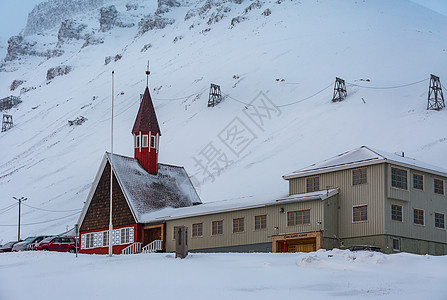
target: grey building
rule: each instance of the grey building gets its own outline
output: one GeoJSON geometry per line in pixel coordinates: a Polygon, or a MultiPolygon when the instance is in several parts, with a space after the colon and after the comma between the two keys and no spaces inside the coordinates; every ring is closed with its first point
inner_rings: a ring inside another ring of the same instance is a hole
{"type": "Polygon", "coordinates": [[[289,183],[289,195],[275,198],[267,197],[254,197],[208,203],[184,208],[168,208],[145,215],[147,225],[153,223],[164,227],[164,250],[174,251],[174,226],[187,226],[189,230],[189,250],[203,252],[307,252],[319,249],[346,248],[352,245],[374,245],[380,247],[386,253],[402,251],[424,254],[447,254],[447,235],[445,225],[445,216],[447,209],[447,197],[445,191],[445,183],[447,179],[447,170],[399,155],[371,149],[364,146],[283,176],[289,183]]]}

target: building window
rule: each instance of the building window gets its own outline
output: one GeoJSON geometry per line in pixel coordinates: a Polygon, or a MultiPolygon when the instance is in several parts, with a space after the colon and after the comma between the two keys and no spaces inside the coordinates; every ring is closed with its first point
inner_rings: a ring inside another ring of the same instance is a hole
{"type": "Polygon", "coordinates": [[[413,188],[416,189],[423,190],[423,176],[418,174],[413,174],[413,188]]]}
{"type": "Polygon", "coordinates": [[[310,192],[319,191],[319,177],[314,177],[310,178],[307,178],[307,192],[310,192]]]}
{"type": "Polygon", "coordinates": [[[129,243],[129,236],[130,228],[122,228],[120,234],[120,236],[121,244],[125,244],[129,243]]]}
{"type": "Polygon", "coordinates": [[[203,223],[196,223],[198,224],[193,224],[192,227],[193,231],[192,229],[192,236],[194,237],[203,236],[203,223]]]}
{"type": "Polygon", "coordinates": [[[440,228],[445,229],[445,215],[440,213],[435,213],[435,226],[436,228],[440,228]]]}
{"type": "Polygon", "coordinates": [[[152,148],[156,148],[156,136],[151,135],[150,140],[150,147],[152,148]]]}
{"type": "Polygon", "coordinates": [[[213,221],[212,224],[212,235],[224,234],[223,233],[223,222],[222,220],[220,221],[213,221]]]}
{"type": "Polygon", "coordinates": [[[436,194],[440,194],[442,195],[444,194],[444,190],[443,186],[444,181],[443,180],[435,179],[434,180],[434,191],[436,194]]]}
{"type": "Polygon", "coordinates": [[[266,215],[261,215],[259,216],[255,216],[255,230],[267,229],[266,228],[266,215]]]}
{"type": "Polygon", "coordinates": [[[357,206],[353,207],[353,222],[360,222],[367,221],[367,205],[362,205],[364,206],[357,206]]]}
{"type": "Polygon", "coordinates": [[[393,187],[404,189],[407,189],[407,171],[400,169],[395,168],[391,168],[392,186],[393,187]]]}
{"type": "Polygon", "coordinates": [[[84,236],[86,236],[85,243],[85,247],[86,249],[91,248],[95,247],[94,246],[93,242],[94,240],[94,233],[89,233],[84,236]]]}
{"type": "Polygon", "coordinates": [[[143,135],[142,138],[142,147],[148,147],[148,135],[143,135]]]}
{"type": "Polygon", "coordinates": [[[287,222],[288,226],[292,226],[301,225],[310,224],[310,210],[299,210],[301,211],[296,211],[288,212],[287,215],[287,222]]]}
{"type": "Polygon", "coordinates": [[[138,135],[134,138],[136,138],[135,141],[136,141],[135,144],[135,148],[140,148],[140,135],[138,135]]]}
{"type": "Polygon", "coordinates": [[[398,205],[392,205],[392,220],[398,221],[402,222],[402,206],[398,205]]]}
{"type": "Polygon", "coordinates": [[[415,209],[414,210],[414,224],[424,225],[424,212],[423,210],[415,209]]]}
{"type": "Polygon", "coordinates": [[[355,185],[367,183],[367,169],[365,168],[359,168],[361,169],[356,169],[352,171],[353,181],[353,185],[355,185]]]}
{"type": "Polygon", "coordinates": [[[109,245],[109,231],[106,231],[102,232],[102,244],[104,247],[109,245]]]}
{"type": "Polygon", "coordinates": [[[235,218],[237,219],[233,219],[233,233],[242,232],[244,231],[244,218],[235,218]]]}
{"type": "Polygon", "coordinates": [[[393,238],[393,250],[395,251],[399,251],[401,250],[400,243],[400,239],[396,238],[393,238]]]}

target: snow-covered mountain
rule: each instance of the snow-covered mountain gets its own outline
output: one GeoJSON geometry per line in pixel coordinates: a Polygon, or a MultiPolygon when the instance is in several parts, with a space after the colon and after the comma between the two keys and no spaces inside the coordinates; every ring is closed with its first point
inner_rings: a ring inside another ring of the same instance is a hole
{"type": "Polygon", "coordinates": [[[151,72],[149,83],[161,129],[160,162],[184,166],[196,185],[203,202],[232,198],[270,194],[276,196],[288,193],[288,187],[281,175],[362,145],[394,152],[404,151],[406,155],[447,169],[447,110],[426,111],[430,73],[439,76],[443,84],[447,79],[447,18],[410,1],[327,0],[323,1],[284,0],[270,1],[225,0],[179,1],[174,0],[144,1],[82,1],[86,6],[76,6],[74,0],[53,0],[37,6],[29,18],[25,36],[11,37],[0,74],[0,97],[20,94],[23,103],[5,112],[13,116],[14,128],[0,134],[0,210],[1,240],[6,241],[16,238],[17,210],[13,197],[28,197],[22,208],[22,236],[40,233],[56,233],[72,227],[77,219],[105,151],[110,151],[111,71],[115,70],[114,152],[129,156],[133,155],[131,130],[146,83],[145,70],[149,59],[151,72]],[[348,97],[340,103],[331,103],[335,76],[347,81],[348,97]],[[225,99],[215,107],[207,108],[210,83],[219,84],[225,99]],[[61,19],[56,18],[52,6],[69,7],[61,19]],[[68,122],[82,116],[87,120],[80,125],[70,126],[68,122]]]}

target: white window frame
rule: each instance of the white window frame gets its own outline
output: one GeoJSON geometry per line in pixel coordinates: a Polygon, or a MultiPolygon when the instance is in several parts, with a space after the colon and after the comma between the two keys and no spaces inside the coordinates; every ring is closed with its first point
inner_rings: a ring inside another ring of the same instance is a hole
{"type": "Polygon", "coordinates": [[[156,149],[157,143],[156,136],[154,135],[150,135],[150,148],[155,149],[156,149]]]}
{"type": "Polygon", "coordinates": [[[102,246],[105,247],[109,246],[109,239],[110,239],[109,235],[109,231],[107,230],[108,231],[103,231],[102,234],[102,246]]]}
{"type": "Polygon", "coordinates": [[[148,135],[142,135],[142,146],[143,148],[147,148],[148,146],[148,135]]]}
{"type": "Polygon", "coordinates": [[[135,147],[136,149],[140,148],[140,135],[136,135],[135,138],[135,147]]]}
{"type": "Polygon", "coordinates": [[[88,233],[86,234],[85,235],[85,249],[89,249],[94,248],[94,234],[96,233],[88,233]]]}
{"type": "Polygon", "coordinates": [[[120,244],[129,244],[130,242],[130,228],[128,227],[124,228],[121,228],[120,231],[120,244]]]}

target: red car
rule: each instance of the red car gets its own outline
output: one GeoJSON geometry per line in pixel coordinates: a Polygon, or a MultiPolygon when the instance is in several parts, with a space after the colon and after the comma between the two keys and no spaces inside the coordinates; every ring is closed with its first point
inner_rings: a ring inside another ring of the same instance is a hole
{"type": "MultiPolygon", "coordinates": [[[[44,239],[39,243],[35,245],[34,249],[36,250],[51,251],[66,252],[75,253],[76,249],[76,246],[75,237],[63,236],[58,236],[56,237],[49,237],[45,239],[44,239]]],[[[79,240],[78,242],[78,250],[79,248],[79,240]]]]}

